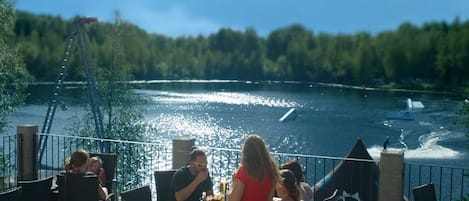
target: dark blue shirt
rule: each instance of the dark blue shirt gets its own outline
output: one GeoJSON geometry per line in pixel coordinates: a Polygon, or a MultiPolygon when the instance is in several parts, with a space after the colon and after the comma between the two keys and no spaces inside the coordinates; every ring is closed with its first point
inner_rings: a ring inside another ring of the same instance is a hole
{"type": "MultiPolygon", "coordinates": [[[[170,187],[170,197],[171,201],[175,201],[175,192],[177,192],[181,190],[190,184],[196,177],[197,176],[192,175],[187,166],[179,168],[173,176],[170,187]]],[[[203,192],[210,191],[213,187],[213,183],[209,175],[203,182],[199,184],[192,194],[185,200],[187,201],[200,201],[203,192]]]]}

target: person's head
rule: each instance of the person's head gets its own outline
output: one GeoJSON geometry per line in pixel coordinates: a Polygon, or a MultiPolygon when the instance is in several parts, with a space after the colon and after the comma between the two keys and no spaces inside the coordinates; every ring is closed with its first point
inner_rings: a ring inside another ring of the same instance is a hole
{"type": "Polygon", "coordinates": [[[241,164],[246,167],[249,176],[260,181],[263,181],[265,175],[268,174],[272,177],[275,182],[278,178],[278,171],[276,162],[272,158],[269,152],[263,139],[258,135],[253,134],[247,136],[244,143],[242,150],[241,164]]]}
{"type": "Polygon", "coordinates": [[[84,173],[86,171],[88,159],[89,159],[89,153],[86,151],[82,149],[77,149],[71,156],[71,157],[66,160],[65,170],[68,172],[74,172],[72,171],[80,172],[84,173]]]}
{"type": "Polygon", "coordinates": [[[285,163],[281,165],[280,169],[287,169],[293,172],[295,176],[297,183],[298,184],[304,181],[304,176],[303,174],[301,165],[295,160],[290,160],[285,163]]]}
{"type": "Polygon", "coordinates": [[[205,151],[202,149],[194,146],[190,154],[190,167],[194,169],[196,171],[194,172],[206,171],[207,169],[207,160],[205,151]]]}
{"type": "Polygon", "coordinates": [[[282,198],[288,198],[294,201],[299,201],[300,199],[300,192],[297,186],[297,184],[295,176],[293,172],[287,169],[284,169],[280,170],[280,178],[278,182],[277,181],[276,189],[278,196],[282,198]]]}
{"type": "Polygon", "coordinates": [[[88,161],[88,170],[92,172],[98,173],[102,167],[103,162],[102,161],[99,157],[95,156],[93,157],[91,157],[88,161]]]}

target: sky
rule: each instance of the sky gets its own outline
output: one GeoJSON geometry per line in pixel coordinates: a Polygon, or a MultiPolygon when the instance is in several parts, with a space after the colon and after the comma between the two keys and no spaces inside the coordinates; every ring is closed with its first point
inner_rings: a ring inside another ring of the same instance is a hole
{"type": "Polygon", "coordinates": [[[384,31],[396,30],[404,22],[409,22],[417,26],[430,22],[443,21],[450,23],[457,17],[462,21],[467,21],[469,17],[469,0],[229,0],[92,0],[16,0],[15,8],[37,14],[46,14],[69,19],[77,15],[91,17],[97,17],[99,21],[113,22],[115,11],[119,11],[123,19],[142,28],[150,33],[162,34],[170,37],[208,35],[216,32],[221,28],[229,28],[242,31],[248,28],[254,28],[260,36],[266,36],[273,31],[297,23],[314,33],[345,34],[352,34],[364,31],[374,34],[384,31]]]}

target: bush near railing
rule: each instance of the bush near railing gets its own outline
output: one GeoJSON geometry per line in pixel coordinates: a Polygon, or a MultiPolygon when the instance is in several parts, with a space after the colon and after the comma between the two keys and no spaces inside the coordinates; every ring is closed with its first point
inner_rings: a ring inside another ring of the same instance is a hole
{"type": "Polygon", "coordinates": [[[16,149],[16,135],[0,135],[0,192],[16,186],[16,149]]]}

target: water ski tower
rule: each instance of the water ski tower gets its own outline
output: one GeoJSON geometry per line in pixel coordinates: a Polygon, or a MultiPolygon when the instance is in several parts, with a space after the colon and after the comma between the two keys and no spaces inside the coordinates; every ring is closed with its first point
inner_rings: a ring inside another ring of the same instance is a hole
{"type": "MultiPolygon", "coordinates": [[[[41,132],[43,134],[49,134],[51,128],[58,103],[61,97],[61,93],[66,75],[66,71],[70,64],[71,53],[72,53],[77,43],[79,48],[85,71],[87,88],[88,89],[89,99],[92,111],[97,137],[104,138],[103,117],[99,105],[99,99],[96,88],[96,82],[90,61],[90,57],[87,48],[87,38],[85,32],[85,25],[97,22],[97,18],[87,17],[77,17],[74,21],[74,26],[72,31],[66,39],[65,44],[65,48],[54,89],[53,92],[52,98],[49,103],[41,132]]],[[[43,153],[47,145],[48,135],[41,135],[39,141],[39,161],[42,161],[43,153]]],[[[103,153],[104,151],[103,142],[98,145],[103,153]]]]}

